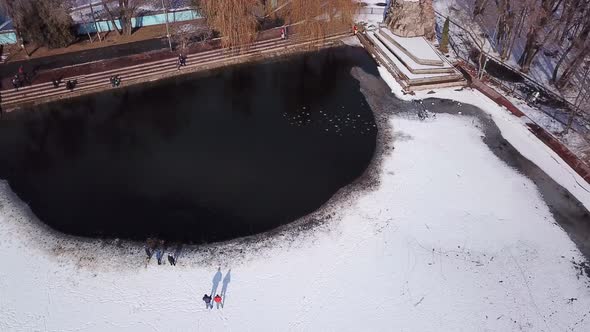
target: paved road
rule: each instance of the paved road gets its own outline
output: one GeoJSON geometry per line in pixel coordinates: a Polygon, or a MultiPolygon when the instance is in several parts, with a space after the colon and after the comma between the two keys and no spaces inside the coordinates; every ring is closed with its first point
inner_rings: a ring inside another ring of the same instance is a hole
{"type": "Polygon", "coordinates": [[[151,39],[123,44],[119,44],[100,48],[51,56],[11,62],[0,66],[0,78],[12,77],[18,70],[19,66],[23,65],[25,70],[29,72],[43,70],[47,70],[69,66],[101,60],[117,58],[142,53],[166,49],[168,45],[166,38],[151,39]]]}

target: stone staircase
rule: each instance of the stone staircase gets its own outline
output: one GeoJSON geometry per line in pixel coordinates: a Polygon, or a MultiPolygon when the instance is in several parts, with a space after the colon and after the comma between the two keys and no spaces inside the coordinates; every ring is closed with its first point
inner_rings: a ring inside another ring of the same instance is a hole
{"type": "Polygon", "coordinates": [[[307,47],[330,46],[350,33],[339,33],[320,39],[303,41],[292,38],[285,40],[275,38],[256,42],[243,52],[238,54],[227,49],[219,49],[187,55],[187,65],[178,69],[176,57],[120,68],[112,69],[86,75],[63,78],[59,86],[55,87],[53,82],[46,82],[20,88],[17,91],[13,89],[0,91],[0,105],[4,112],[9,112],[23,105],[41,103],[111,89],[116,89],[121,87],[112,87],[110,78],[117,74],[121,80],[121,86],[126,86],[191,72],[208,69],[229,64],[250,61],[266,55],[289,53],[307,47]],[[73,91],[68,90],[65,83],[69,80],[77,80],[77,85],[73,91]]]}
{"type": "Polygon", "coordinates": [[[406,91],[412,91],[455,86],[465,86],[466,82],[462,74],[423,37],[400,37],[395,35],[387,28],[382,27],[372,31],[367,31],[362,35],[361,39],[377,58],[394,76],[406,91]]]}

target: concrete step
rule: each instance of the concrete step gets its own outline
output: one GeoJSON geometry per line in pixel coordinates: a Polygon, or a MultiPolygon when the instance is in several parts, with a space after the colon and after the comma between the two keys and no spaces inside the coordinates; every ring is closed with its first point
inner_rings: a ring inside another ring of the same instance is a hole
{"type": "MultiPolygon", "coordinates": [[[[138,74],[149,73],[160,68],[177,68],[177,63],[176,58],[153,62],[140,66],[134,66],[121,69],[106,71],[85,76],[83,81],[91,84],[100,81],[110,84],[110,77],[116,72],[123,73],[118,76],[124,81],[138,74]],[[134,68],[129,71],[128,68],[134,68]]],[[[42,96],[45,92],[54,90],[65,89],[65,85],[61,84],[59,88],[55,88],[53,84],[40,86],[36,89],[31,89],[23,91],[7,93],[2,95],[2,102],[8,102],[20,98],[26,98],[30,96],[42,96]]],[[[215,52],[207,52],[204,54],[199,53],[197,57],[187,59],[187,63],[197,65],[204,61],[208,61],[215,58],[226,59],[219,56],[219,49],[215,52]]],[[[243,53],[250,54],[269,47],[278,47],[286,44],[286,41],[276,42],[268,42],[255,45],[243,53]]]]}
{"type": "MultiPolygon", "coordinates": [[[[52,82],[47,82],[21,88],[17,91],[12,89],[0,91],[0,96],[5,97],[15,94],[24,93],[45,88],[54,88],[52,82]]],[[[176,57],[130,66],[125,68],[126,71],[133,71],[140,70],[147,67],[170,62],[176,64],[177,58],[176,57]]],[[[217,49],[193,54],[187,57],[187,61],[197,60],[203,57],[222,55],[224,49],[217,49]]],[[[88,80],[98,76],[108,75],[109,77],[116,74],[120,74],[121,70],[120,68],[89,74],[85,76],[88,80]]],[[[278,42],[286,42],[278,38],[267,40],[258,42],[252,45],[252,49],[263,47],[275,44],[278,42]]],[[[64,82],[73,77],[67,77],[62,80],[64,82]]]]}
{"type": "MultiPolygon", "coordinates": [[[[186,66],[181,68],[181,72],[192,71],[200,67],[230,60],[237,60],[248,57],[252,57],[282,50],[286,50],[307,45],[312,45],[320,41],[325,42],[335,41],[348,33],[329,36],[325,38],[295,44],[291,44],[287,41],[278,39],[262,42],[254,45],[240,55],[227,57],[228,56],[219,57],[219,52],[224,50],[217,50],[210,52],[199,53],[200,56],[191,60],[186,66]]],[[[126,74],[120,76],[124,84],[128,83],[131,84],[135,81],[140,81],[143,79],[160,75],[170,74],[178,71],[175,58],[153,62],[148,66],[135,66],[130,75],[126,74]]],[[[40,99],[47,99],[53,97],[57,97],[61,95],[66,96],[72,92],[68,90],[55,89],[52,84],[49,89],[44,89],[29,92],[24,95],[11,95],[1,101],[3,105],[13,105],[30,102],[40,99]]],[[[84,77],[85,84],[77,86],[74,92],[78,95],[81,92],[87,91],[102,90],[112,88],[109,80],[112,70],[104,72],[92,74],[84,77]],[[91,79],[87,78],[92,75],[91,79]]],[[[122,69],[116,69],[120,72],[122,69]]]]}
{"type": "Polygon", "coordinates": [[[408,90],[416,89],[414,87],[422,86],[430,88],[433,88],[437,86],[446,86],[454,82],[463,82],[464,80],[460,72],[455,69],[453,73],[437,74],[416,74],[411,72],[384,44],[375,34],[374,32],[368,32],[362,36],[366,38],[366,42],[370,44],[369,48],[372,52],[377,54],[381,62],[401,83],[403,89],[408,90]]]}
{"type": "Polygon", "coordinates": [[[411,72],[415,74],[451,74],[455,72],[455,68],[448,64],[445,66],[440,66],[424,65],[416,62],[413,58],[409,56],[388,39],[387,39],[386,35],[378,32],[376,32],[375,35],[381,42],[392,54],[396,56],[401,63],[411,72]]]}
{"type": "MultiPolygon", "coordinates": [[[[467,85],[467,83],[464,79],[459,81],[454,81],[442,82],[430,83],[415,85],[410,85],[408,86],[408,90],[412,91],[416,91],[431,90],[445,88],[459,87],[463,87],[467,85]]],[[[436,95],[432,96],[436,98],[436,95]]]]}
{"type": "MultiPolygon", "coordinates": [[[[454,81],[444,82],[433,84],[411,85],[407,88],[411,91],[417,91],[430,90],[442,88],[459,87],[463,87],[467,85],[467,83],[464,79],[460,81],[454,81]]],[[[436,98],[436,94],[432,96],[436,98]]]]}
{"type": "Polygon", "coordinates": [[[387,28],[379,28],[378,32],[385,38],[393,44],[416,63],[424,65],[437,66],[445,66],[445,60],[441,58],[441,54],[427,41],[422,37],[418,37],[406,38],[397,36],[387,28]],[[424,43],[426,43],[428,53],[423,55],[424,56],[418,55],[425,51],[424,43]],[[406,45],[401,45],[405,43],[406,45]]]}

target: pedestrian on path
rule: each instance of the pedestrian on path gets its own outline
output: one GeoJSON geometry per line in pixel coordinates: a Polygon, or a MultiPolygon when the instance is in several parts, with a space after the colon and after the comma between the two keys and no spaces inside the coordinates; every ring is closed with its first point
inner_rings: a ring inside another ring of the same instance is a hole
{"type": "Polygon", "coordinates": [[[74,90],[77,84],[77,80],[68,80],[66,83],[66,89],[72,91],[74,90]]]}
{"type": "Polygon", "coordinates": [[[149,238],[147,238],[144,247],[145,252],[147,257],[146,262],[146,266],[147,266],[156,250],[157,243],[155,239],[149,238]]]}
{"type": "Polygon", "coordinates": [[[113,88],[114,87],[119,87],[121,83],[121,79],[120,79],[119,75],[115,75],[110,77],[110,82],[113,88]]]}
{"type": "Polygon", "coordinates": [[[287,32],[286,27],[282,27],[281,30],[281,39],[284,40],[287,38],[287,32]]]}
{"type": "Polygon", "coordinates": [[[206,309],[212,309],[213,307],[213,306],[211,302],[212,299],[210,295],[205,294],[202,299],[205,303],[206,305],[206,309]]]}
{"type": "Polygon", "coordinates": [[[217,306],[217,309],[221,308],[220,307],[221,301],[222,303],[222,298],[221,296],[217,294],[214,299],[215,302],[217,306]]]}
{"type": "Polygon", "coordinates": [[[56,88],[58,88],[61,81],[61,79],[57,79],[56,78],[52,79],[53,86],[56,88]]]}
{"type": "Polygon", "coordinates": [[[179,54],[178,57],[177,68],[179,71],[181,66],[186,66],[186,56],[182,55],[184,54],[179,54]]]}
{"type": "Polygon", "coordinates": [[[167,257],[170,264],[170,265],[174,266],[176,265],[175,258],[169,253],[167,257]]]}
{"type": "Polygon", "coordinates": [[[18,75],[15,75],[12,79],[12,84],[16,91],[18,92],[18,90],[20,86],[20,81],[18,75]]]}
{"type": "Polygon", "coordinates": [[[144,247],[146,255],[147,255],[147,260],[149,261],[151,258],[153,254],[153,252],[151,248],[147,245],[144,246],[144,247]]]}
{"type": "Polygon", "coordinates": [[[18,70],[18,75],[17,73],[20,82],[20,86],[29,85],[31,84],[30,78],[29,76],[24,69],[25,68],[21,65],[18,70]]]}
{"type": "Polygon", "coordinates": [[[538,91],[534,91],[533,93],[529,95],[525,101],[530,105],[531,105],[535,104],[537,100],[540,96],[540,92],[538,91]]]}

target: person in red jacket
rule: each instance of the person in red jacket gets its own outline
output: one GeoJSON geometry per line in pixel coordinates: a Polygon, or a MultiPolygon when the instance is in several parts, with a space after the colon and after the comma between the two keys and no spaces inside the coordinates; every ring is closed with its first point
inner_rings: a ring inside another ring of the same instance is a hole
{"type": "Polygon", "coordinates": [[[221,296],[217,294],[214,298],[214,302],[216,303],[217,307],[218,310],[222,301],[222,297],[221,296]]]}

